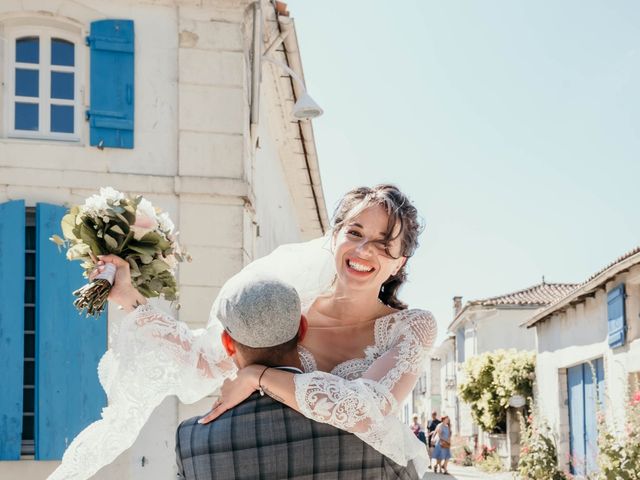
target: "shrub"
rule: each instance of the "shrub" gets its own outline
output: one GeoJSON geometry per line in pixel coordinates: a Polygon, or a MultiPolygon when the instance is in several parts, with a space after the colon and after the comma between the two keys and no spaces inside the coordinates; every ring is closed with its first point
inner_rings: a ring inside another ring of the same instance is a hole
{"type": "Polygon", "coordinates": [[[558,468],[557,461],[557,449],[556,444],[550,429],[546,423],[540,422],[531,416],[529,416],[526,422],[524,418],[521,414],[520,419],[521,445],[520,455],[517,472],[522,480],[566,480],[570,478],[568,475],[558,468]]]}
{"type": "Polygon", "coordinates": [[[620,434],[610,427],[600,417],[598,444],[599,449],[598,462],[600,469],[600,478],[608,480],[620,479],[629,480],[640,480],[640,390],[630,395],[626,415],[625,430],[620,434]]]}
{"type": "Polygon", "coordinates": [[[484,431],[494,433],[503,433],[506,429],[506,413],[509,400],[513,395],[518,394],[530,399],[533,394],[533,382],[535,375],[535,353],[512,350],[498,350],[469,358],[463,365],[466,376],[466,381],[459,385],[459,392],[462,400],[470,405],[472,416],[474,420],[484,431]]]}
{"type": "Polygon", "coordinates": [[[467,445],[452,445],[451,451],[452,453],[452,459],[453,463],[463,466],[473,466],[472,451],[467,445]]]}
{"type": "Polygon", "coordinates": [[[475,458],[475,465],[482,471],[490,473],[500,472],[504,470],[504,466],[502,460],[496,452],[496,448],[482,445],[479,452],[475,458]]]}

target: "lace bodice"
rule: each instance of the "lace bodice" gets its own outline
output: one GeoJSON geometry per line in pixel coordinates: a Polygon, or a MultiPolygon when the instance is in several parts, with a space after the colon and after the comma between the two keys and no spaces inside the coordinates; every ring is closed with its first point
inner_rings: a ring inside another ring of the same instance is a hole
{"type": "MultiPolygon", "coordinates": [[[[392,336],[391,335],[392,327],[398,323],[400,317],[405,317],[419,311],[420,310],[409,310],[405,311],[395,312],[376,319],[374,323],[374,344],[367,346],[364,350],[364,357],[347,360],[336,365],[329,373],[333,374],[342,378],[349,380],[360,378],[364,373],[379,356],[391,347],[392,336]]],[[[298,352],[303,368],[304,372],[311,372],[319,370],[314,356],[304,345],[298,345],[298,352]]]]}
{"type": "MultiPolygon", "coordinates": [[[[308,417],[354,433],[385,455],[397,462],[406,465],[408,460],[424,460],[425,449],[408,427],[397,419],[398,408],[411,392],[420,374],[424,370],[436,332],[435,321],[430,313],[422,310],[404,310],[377,319],[374,328],[375,343],[365,349],[363,358],[350,359],[337,365],[328,373],[318,371],[315,367],[315,359],[310,351],[300,347],[300,354],[305,370],[312,372],[294,376],[296,401],[301,412],[308,417]]],[[[419,471],[424,470],[416,465],[419,471]]]]}

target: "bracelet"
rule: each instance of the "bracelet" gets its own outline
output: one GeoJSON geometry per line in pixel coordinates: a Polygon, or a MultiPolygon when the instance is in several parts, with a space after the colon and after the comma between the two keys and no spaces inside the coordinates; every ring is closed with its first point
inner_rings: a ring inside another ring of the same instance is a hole
{"type": "Polygon", "coordinates": [[[264,369],[260,374],[258,382],[259,392],[261,396],[264,396],[265,394],[264,390],[261,384],[261,381],[263,376],[268,369],[273,368],[268,366],[264,368],[264,369]]]}

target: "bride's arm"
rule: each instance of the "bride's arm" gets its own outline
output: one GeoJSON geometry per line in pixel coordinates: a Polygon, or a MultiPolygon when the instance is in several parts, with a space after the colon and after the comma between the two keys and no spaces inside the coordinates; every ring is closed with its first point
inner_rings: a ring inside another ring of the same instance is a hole
{"type": "Polygon", "coordinates": [[[431,313],[423,311],[411,311],[394,330],[394,339],[389,350],[373,362],[360,379],[349,380],[324,372],[315,372],[295,375],[281,370],[271,369],[264,371],[264,367],[254,365],[241,370],[236,381],[227,381],[221,392],[222,400],[212,412],[203,419],[203,424],[212,420],[244,399],[239,397],[261,387],[269,395],[312,419],[355,433],[367,431],[373,424],[381,421],[390,413],[411,393],[424,366],[436,334],[436,323],[431,313]]]}
{"type": "MultiPolygon", "coordinates": [[[[234,363],[226,354],[221,355],[222,349],[213,347],[219,344],[219,340],[211,338],[211,335],[200,336],[201,332],[191,330],[184,322],[180,322],[149,304],[147,300],[132,284],[129,263],[114,255],[101,256],[96,269],[89,279],[93,279],[98,273],[103,272],[105,263],[113,263],[116,267],[116,272],[112,288],[109,294],[109,300],[117,304],[128,314],[123,322],[123,329],[129,328],[135,338],[150,340],[160,340],[173,351],[177,359],[194,367],[204,376],[212,378],[235,369],[234,363]]],[[[118,345],[113,345],[114,349],[118,350],[118,345]]]]}

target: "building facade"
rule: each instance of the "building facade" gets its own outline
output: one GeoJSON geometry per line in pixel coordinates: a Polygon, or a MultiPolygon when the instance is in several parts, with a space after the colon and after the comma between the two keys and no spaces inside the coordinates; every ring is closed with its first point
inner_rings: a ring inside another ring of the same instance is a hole
{"type": "MultiPolygon", "coordinates": [[[[292,106],[303,90],[280,65],[259,61],[265,53],[304,79],[293,21],[280,3],[221,0],[8,0],[0,3],[0,76],[2,80],[0,127],[0,328],[2,345],[15,345],[0,352],[0,364],[13,383],[1,402],[0,478],[42,479],[55,468],[65,447],[84,426],[96,418],[105,401],[96,379],[96,363],[107,346],[109,331],[117,325],[123,314],[113,307],[102,319],[92,321],[69,314],[70,286],[77,285],[80,266],[65,261],[49,240],[67,206],[79,203],[105,185],[144,196],[170,214],[194,262],[181,265],[178,276],[182,309],[172,313],[194,328],[206,326],[212,302],[224,281],[253,259],[266,254],[279,244],[322,236],[328,226],[311,123],[292,117],[292,106]]],[[[133,446],[94,478],[170,479],[175,477],[174,432],[180,420],[209,409],[212,398],[187,406],[170,397],[159,406],[133,446]]],[[[171,306],[158,302],[165,311],[171,306]]]]}
{"type": "MultiPolygon", "coordinates": [[[[459,385],[465,381],[464,362],[471,357],[500,349],[512,349],[530,351],[535,350],[535,336],[532,332],[522,328],[521,324],[542,308],[561,298],[577,286],[573,284],[548,283],[544,282],[515,292],[489,298],[469,301],[463,305],[460,297],[454,298],[454,318],[448,328],[448,333],[454,338],[455,350],[455,384],[459,385]]],[[[472,419],[470,406],[460,400],[457,413],[458,425],[458,434],[467,440],[470,446],[489,442],[472,419]]]]}
{"type": "Polygon", "coordinates": [[[624,255],[602,270],[593,275],[571,293],[535,315],[524,324],[537,334],[536,397],[540,416],[551,426],[558,439],[558,460],[561,466],[580,476],[588,476],[597,471],[597,424],[602,421],[620,431],[624,428],[625,408],[630,392],[640,389],[640,249],[636,249],[624,255]]]}

